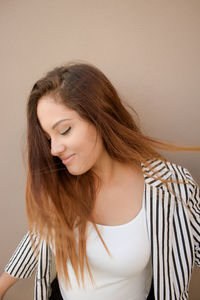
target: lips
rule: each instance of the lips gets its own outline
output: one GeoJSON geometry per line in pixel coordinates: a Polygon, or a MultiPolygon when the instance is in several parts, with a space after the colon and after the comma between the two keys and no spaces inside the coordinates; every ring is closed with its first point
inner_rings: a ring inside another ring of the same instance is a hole
{"type": "Polygon", "coordinates": [[[64,164],[65,164],[72,160],[74,155],[75,154],[71,154],[61,157],[61,159],[63,163],[64,164]]]}
{"type": "Polygon", "coordinates": [[[69,158],[73,155],[75,154],[70,154],[65,156],[61,157],[60,156],[61,160],[65,160],[69,158]]]}

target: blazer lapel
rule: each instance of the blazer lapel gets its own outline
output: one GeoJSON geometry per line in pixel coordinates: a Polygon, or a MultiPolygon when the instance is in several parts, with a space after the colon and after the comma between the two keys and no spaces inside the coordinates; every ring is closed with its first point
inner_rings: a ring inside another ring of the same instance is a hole
{"type": "Polygon", "coordinates": [[[172,243],[173,217],[175,201],[173,196],[163,184],[161,179],[167,179],[171,177],[171,171],[167,167],[164,162],[156,160],[157,161],[152,162],[150,167],[154,169],[150,170],[142,165],[145,181],[145,206],[146,210],[147,224],[151,247],[153,273],[155,300],[167,299],[174,300],[172,277],[173,279],[172,264],[172,243]],[[154,170],[158,172],[157,175],[161,178],[154,178],[152,177],[154,170]]]}

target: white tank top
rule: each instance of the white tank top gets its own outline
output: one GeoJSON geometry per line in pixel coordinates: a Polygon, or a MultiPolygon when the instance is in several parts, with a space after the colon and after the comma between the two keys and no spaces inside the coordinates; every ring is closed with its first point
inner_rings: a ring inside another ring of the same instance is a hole
{"type": "Polygon", "coordinates": [[[147,229],[144,205],[144,195],[142,208],[136,217],[127,223],[121,225],[109,226],[97,224],[104,241],[112,257],[109,256],[91,223],[88,226],[87,254],[91,270],[96,286],[96,287],[93,286],[88,273],[85,267],[85,291],[81,282],[81,288],[78,286],[74,272],[70,262],[68,262],[68,267],[69,275],[71,280],[72,288],[66,288],[63,281],[58,278],[58,280],[62,296],[64,300],[108,300],[112,299],[119,300],[145,300],[149,294],[152,278],[152,268],[150,256],[150,244],[148,236],[147,229]]]}

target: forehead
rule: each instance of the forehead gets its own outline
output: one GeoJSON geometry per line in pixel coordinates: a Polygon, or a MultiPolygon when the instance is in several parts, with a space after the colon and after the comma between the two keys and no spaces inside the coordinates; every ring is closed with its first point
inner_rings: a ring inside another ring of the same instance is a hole
{"type": "Polygon", "coordinates": [[[70,116],[78,117],[79,115],[73,110],[69,108],[60,102],[56,101],[52,96],[43,96],[43,97],[39,99],[37,107],[37,115],[39,119],[48,118],[48,117],[55,118],[64,116],[66,117],[67,115],[70,116]]]}
{"type": "Polygon", "coordinates": [[[37,115],[39,122],[41,126],[45,132],[50,132],[54,127],[58,123],[63,124],[67,122],[67,120],[71,121],[83,121],[77,112],[69,108],[63,104],[57,101],[51,96],[44,96],[38,101],[37,110],[37,115]],[[64,119],[66,119],[65,122],[59,122],[64,119]]]}

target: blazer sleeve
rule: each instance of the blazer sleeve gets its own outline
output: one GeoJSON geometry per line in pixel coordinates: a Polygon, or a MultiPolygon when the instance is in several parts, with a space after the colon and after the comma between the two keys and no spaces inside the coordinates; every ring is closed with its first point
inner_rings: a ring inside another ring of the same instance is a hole
{"type": "Polygon", "coordinates": [[[200,268],[200,189],[198,185],[187,169],[183,169],[186,177],[189,184],[187,185],[188,189],[189,196],[188,201],[188,206],[190,210],[191,216],[190,220],[192,232],[193,232],[194,252],[195,258],[195,262],[200,268]]]}
{"type": "Polygon", "coordinates": [[[10,276],[18,278],[26,278],[31,276],[36,268],[38,261],[39,239],[37,236],[29,232],[28,231],[21,241],[11,257],[8,263],[5,267],[5,272],[7,272],[10,276]]]}

